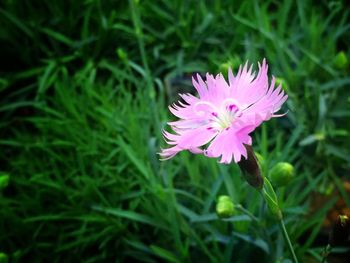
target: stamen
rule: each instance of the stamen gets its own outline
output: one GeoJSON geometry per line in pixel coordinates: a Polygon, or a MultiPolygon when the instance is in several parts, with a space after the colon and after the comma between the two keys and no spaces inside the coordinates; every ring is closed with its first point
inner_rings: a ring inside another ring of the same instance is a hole
{"type": "Polygon", "coordinates": [[[231,111],[237,112],[238,111],[238,107],[234,104],[230,104],[228,107],[228,110],[231,111]]]}
{"type": "Polygon", "coordinates": [[[212,130],[220,132],[224,130],[228,130],[236,119],[236,118],[241,116],[243,111],[241,106],[235,99],[231,98],[227,98],[221,103],[219,108],[210,102],[206,101],[202,101],[198,102],[194,105],[194,111],[199,115],[209,114],[214,117],[212,118],[208,116],[208,123],[210,123],[210,127],[206,128],[209,130],[212,130]]]}
{"type": "Polygon", "coordinates": [[[226,105],[230,105],[232,104],[238,106],[236,107],[240,107],[239,103],[234,99],[232,98],[228,98],[226,99],[220,104],[224,107],[228,106],[226,105]]]}
{"type": "Polygon", "coordinates": [[[285,113],[281,114],[272,114],[272,117],[282,117],[286,115],[289,111],[288,109],[285,113]]]}

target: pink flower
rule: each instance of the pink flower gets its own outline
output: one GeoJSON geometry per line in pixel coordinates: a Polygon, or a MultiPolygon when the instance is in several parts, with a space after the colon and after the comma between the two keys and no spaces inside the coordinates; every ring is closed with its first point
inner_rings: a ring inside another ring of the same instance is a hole
{"type": "Polygon", "coordinates": [[[209,157],[221,157],[220,163],[230,163],[233,159],[236,163],[240,161],[243,155],[247,160],[247,151],[244,145],[252,145],[252,138],[248,135],[252,132],[263,122],[268,120],[272,117],[277,117],[284,116],[274,114],[289,97],[285,94],[280,85],[275,89],[275,79],[273,76],[270,85],[268,82],[268,67],[264,58],[261,66],[259,62],[259,70],[257,75],[252,70],[252,64],[248,70],[248,63],[240,67],[236,76],[234,76],[230,68],[228,72],[228,84],[221,73],[215,77],[207,73],[205,83],[198,74],[196,79],[192,77],[192,82],[198,93],[199,97],[196,97],[190,94],[179,94],[184,102],[179,101],[168,108],[179,120],[168,123],[171,127],[175,134],[163,131],[166,142],[172,147],[166,149],[162,149],[160,155],[163,160],[170,159],[182,150],[188,150],[197,154],[202,153],[209,157]]]}

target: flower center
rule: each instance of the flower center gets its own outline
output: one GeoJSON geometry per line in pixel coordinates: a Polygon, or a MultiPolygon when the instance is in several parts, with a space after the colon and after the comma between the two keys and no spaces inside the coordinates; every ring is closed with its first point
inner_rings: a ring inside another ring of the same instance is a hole
{"type": "Polygon", "coordinates": [[[239,107],[237,102],[233,99],[230,98],[225,100],[221,103],[219,107],[209,102],[204,101],[198,102],[195,106],[195,110],[198,115],[205,115],[205,113],[209,114],[210,113],[208,121],[210,125],[209,130],[213,130],[221,132],[222,131],[229,128],[235,120],[236,118],[241,116],[242,112],[239,107]]]}
{"type": "Polygon", "coordinates": [[[234,104],[231,104],[227,105],[223,108],[221,107],[220,111],[216,112],[212,112],[212,114],[213,118],[211,119],[212,123],[212,127],[216,130],[221,131],[225,129],[228,129],[238,116],[239,114],[239,108],[234,104]]]}

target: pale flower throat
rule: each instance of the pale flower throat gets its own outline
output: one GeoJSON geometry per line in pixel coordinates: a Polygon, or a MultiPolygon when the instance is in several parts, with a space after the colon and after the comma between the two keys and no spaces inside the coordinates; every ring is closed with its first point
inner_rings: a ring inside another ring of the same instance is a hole
{"type": "Polygon", "coordinates": [[[229,128],[236,119],[236,118],[241,116],[242,112],[238,106],[238,104],[235,99],[228,98],[220,103],[219,107],[210,102],[204,101],[197,102],[194,106],[194,109],[197,114],[201,116],[208,115],[208,121],[205,123],[211,125],[207,129],[220,132],[224,130],[229,128]]]}

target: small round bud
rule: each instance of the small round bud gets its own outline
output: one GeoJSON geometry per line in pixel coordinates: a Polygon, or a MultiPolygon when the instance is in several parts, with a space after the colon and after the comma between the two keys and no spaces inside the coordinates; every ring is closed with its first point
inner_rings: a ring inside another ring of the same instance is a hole
{"type": "Polygon", "coordinates": [[[349,63],[346,55],[345,52],[342,51],[338,53],[337,54],[334,58],[333,63],[336,68],[341,69],[345,69],[347,68],[349,63]]]}
{"type": "Polygon", "coordinates": [[[219,72],[228,72],[228,69],[232,67],[229,62],[224,63],[220,64],[219,68],[219,72]]]}
{"type": "Polygon", "coordinates": [[[232,201],[229,196],[223,195],[219,197],[216,206],[216,212],[219,218],[226,218],[231,217],[234,213],[234,205],[232,201]]]}
{"type": "Polygon", "coordinates": [[[127,55],[125,51],[121,48],[118,48],[116,51],[119,58],[123,61],[127,60],[127,55]]]}
{"type": "Polygon", "coordinates": [[[232,69],[230,70],[237,68],[242,63],[240,57],[237,55],[233,55],[230,59],[225,62],[221,63],[219,66],[219,72],[228,72],[229,69],[232,69]]]}
{"type": "Polygon", "coordinates": [[[6,188],[8,186],[9,182],[9,175],[5,173],[0,173],[0,190],[2,190],[6,188]]]}
{"type": "Polygon", "coordinates": [[[294,167],[290,163],[284,162],[279,162],[271,169],[270,174],[270,178],[274,186],[281,187],[286,185],[290,183],[294,177],[294,167]]]}

